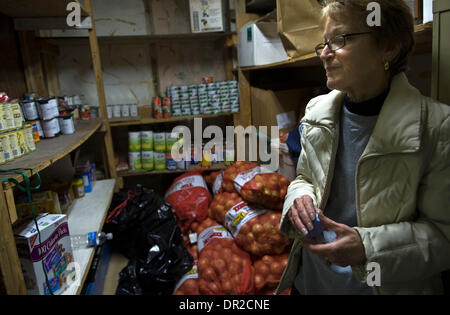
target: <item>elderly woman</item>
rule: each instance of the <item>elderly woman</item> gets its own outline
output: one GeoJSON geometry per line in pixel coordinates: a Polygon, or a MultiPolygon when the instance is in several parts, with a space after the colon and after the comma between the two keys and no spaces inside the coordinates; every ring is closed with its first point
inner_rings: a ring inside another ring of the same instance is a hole
{"type": "Polygon", "coordinates": [[[420,94],[418,90],[409,84],[404,73],[408,56],[414,47],[413,20],[410,10],[403,0],[378,0],[381,10],[381,26],[370,27],[367,22],[369,0],[327,1],[323,9],[324,43],[317,46],[316,51],[326,69],[327,85],[331,92],[310,100],[302,120],[303,130],[301,138],[302,149],[297,168],[297,178],[291,183],[284,205],[280,231],[295,240],[286,269],[277,289],[277,294],[290,287],[301,294],[431,294],[443,292],[442,272],[450,267],[450,108],[420,94]],[[316,214],[326,231],[320,238],[308,237],[317,223],[316,214]]]}

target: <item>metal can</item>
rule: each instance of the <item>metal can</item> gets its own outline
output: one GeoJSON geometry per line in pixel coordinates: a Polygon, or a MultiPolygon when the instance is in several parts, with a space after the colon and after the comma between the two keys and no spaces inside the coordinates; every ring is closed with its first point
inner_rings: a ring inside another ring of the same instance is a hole
{"type": "Polygon", "coordinates": [[[121,105],[113,105],[113,116],[111,117],[116,118],[120,118],[121,116],[121,105]]]}
{"type": "Polygon", "coordinates": [[[154,152],[152,151],[142,151],[141,154],[142,168],[149,171],[154,169],[154,152]]]}
{"type": "Polygon", "coordinates": [[[37,100],[38,111],[41,118],[41,120],[50,120],[58,116],[59,115],[57,98],[53,97],[48,97],[46,98],[41,98],[37,100]]]}
{"type": "Polygon", "coordinates": [[[142,168],[141,152],[129,152],[129,168],[134,171],[137,170],[141,170],[142,168]]]}
{"type": "Polygon", "coordinates": [[[177,168],[177,164],[176,162],[174,158],[173,160],[172,153],[170,152],[166,152],[166,169],[169,170],[176,170],[177,168]]]}
{"type": "Polygon", "coordinates": [[[121,116],[124,117],[129,117],[130,115],[130,108],[128,104],[125,104],[121,105],[121,116]]]}
{"type": "MultiPolygon", "coordinates": [[[[36,120],[36,128],[38,132],[39,137],[41,138],[45,138],[44,131],[42,128],[42,125],[40,120],[36,120]]],[[[35,138],[36,140],[36,137],[35,138]]]]}
{"type": "Polygon", "coordinates": [[[130,106],[130,116],[135,117],[139,116],[138,115],[138,108],[137,104],[132,104],[128,105],[130,106]]]}
{"type": "Polygon", "coordinates": [[[30,152],[26,143],[25,136],[23,128],[16,130],[17,140],[18,138],[18,144],[20,152],[20,156],[24,155],[30,152]]]}
{"type": "Polygon", "coordinates": [[[14,117],[13,114],[10,103],[3,103],[5,104],[0,104],[2,107],[3,122],[4,124],[3,129],[4,131],[14,129],[15,127],[14,117]]]}
{"type": "Polygon", "coordinates": [[[110,105],[108,105],[107,108],[107,115],[109,119],[113,117],[113,107],[110,105]]]}
{"type": "Polygon", "coordinates": [[[24,115],[26,120],[35,120],[39,118],[39,116],[38,111],[36,106],[36,102],[32,100],[27,100],[29,101],[22,101],[21,103],[24,115]]]}
{"type": "Polygon", "coordinates": [[[9,138],[10,145],[12,154],[14,159],[19,157],[23,155],[21,152],[19,145],[19,143],[16,131],[12,131],[12,132],[7,133],[7,135],[9,138]]]}
{"type": "Polygon", "coordinates": [[[6,134],[1,134],[0,137],[1,146],[3,151],[3,156],[4,162],[7,162],[13,160],[14,158],[11,147],[9,136],[6,134]]]}
{"type": "Polygon", "coordinates": [[[31,124],[25,124],[24,128],[24,132],[25,142],[28,148],[29,152],[32,152],[36,150],[33,128],[31,124]]]}
{"type": "Polygon", "coordinates": [[[53,118],[53,119],[41,121],[44,134],[45,138],[52,138],[58,136],[60,133],[60,128],[58,118],[53,118]]]}
{"type": "Polygon", "coordinates": [[[58,120],[60,127],[61,133],[64,135],[71,134],[75,133],[75,129],[72,117],[70,116],[61,116],[63,117],[59,117],[58,120]]]}
{"type": "Polygon", "coordinates": [[[23,118],[21,108],[18,102],[13,102],[15,103],[11,103],[11,110],[12,110],[15,127],[16,128],[21,128],[23,124],[23,118]]]}

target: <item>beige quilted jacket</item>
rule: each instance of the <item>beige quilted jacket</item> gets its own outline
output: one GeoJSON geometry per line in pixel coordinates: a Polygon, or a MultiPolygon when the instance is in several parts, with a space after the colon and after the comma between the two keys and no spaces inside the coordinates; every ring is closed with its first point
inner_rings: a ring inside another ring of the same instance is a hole
{"type": "MultiPolygon", "coordinates": [[[[442,104],[421,95],[419,91],[409,84],[405,74],[401,73],[393,78],[390,92],[385,101],[370,139],[357,165],[355,182],[356,186],[356,206],[358,226],[354,228],[359,232],[363,242],[367,259],[366,265],[351,266],[358,280],[365,281],[367,274],[366,267],[369,262],[379,263],[381,270],[380,276],[381,286],[373,287],[374,294],[433,294],[442,292],[441,272],[450,268],[450,106],[442,104]]],[[[282,233],[295,239],[290,255],[288,264],[277,289],[276,294],[292,286],[299,267],[302,249],[298,239],[302,238],[295,230],[286,215],[295,198],[306,194],[312,197],[316,207],[324,210],[330,189],[337,146],[339,114],[344,94],[338,91],[333,91],[328,94],[314,98],[309,102],[302,122],[304,126],[301,139],[302,149],[297,168],[297,178],[290,184],[284,205],[281,227],[282,233]]]]}

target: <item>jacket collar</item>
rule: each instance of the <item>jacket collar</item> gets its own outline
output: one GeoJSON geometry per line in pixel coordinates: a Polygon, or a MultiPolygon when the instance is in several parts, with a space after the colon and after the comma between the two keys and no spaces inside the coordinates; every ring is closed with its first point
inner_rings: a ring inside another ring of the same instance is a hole
{"type": "MultiPolygon", "coordinates": [[[[410,85],[406,76],[403,72],[393,78],[391,84],[391,88],[379,115],[375,127],[364,152],[363,156],[373,152],[382,153],[405,152],[417,152],[420,148],[421,123],[422,119],[422,105],[421,94],[417,89],[410,85]]],[[[317,124],[325,126],[333,130],[338,124],[341,109],[345,93],[335,90],[319,98],[319,99],[306,114],[303,121],[313,124],[317,124]]]]}

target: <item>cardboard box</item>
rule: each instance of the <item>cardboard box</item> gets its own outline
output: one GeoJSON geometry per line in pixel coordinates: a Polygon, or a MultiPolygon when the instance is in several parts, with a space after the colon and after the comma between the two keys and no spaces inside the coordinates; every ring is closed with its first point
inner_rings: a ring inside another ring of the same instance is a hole
{"type": "MultiPolygon", "coordinates": [[[[62,214],[58,193],[53,191],[47,190],[48,191],[36,192],[32,194],[34,210],[36,215],[44,213],[57,214],[62,214]]],[[[21,195],[21,198],[16,203],[16,208],[17,214],[20,219],[24,219],[31,216],[32,214],[31,208],[26,195],[21,195]]]]}
{"type": "Polygon", "coordinates": [[[252,123],[255,127],[263,126],[267,126],[269,131],[271,126],[278,126],[281,131],[289,131],[298,125],[301,117],[303,117],[305,108],[311,97],[311,89],[307,88],[286,90],[277,91],[267,90],[251,87],[252,123]]]}
{"type": "Polygon", "coordinates": [[[45,274],[46,272],[48,279],[53,294],[59,295],[67,288],[70,281],[75,276],[74,272],[67,270],[68,265],[73,261],[73,257],[68,224],[66,215],[43,214],[37,217],[37,223],[40,231],[42,244],[39,244],[39,237],[33,220],[26,221],[21,225],[15,228],[15,235],[16,243],[26,285],[28,290],[28,294],[37,295],[47,295],[51,293],[46,285],[45,274]]]}
{"type": "Polygon", "coordinates": [[[189,0],[190,11],[191,29],[192,33],[211,32],[217,32],[224,31],[223,14],[222,0],[189,0]]]}
{"type": "Polygon", "coordinates": [[[277,24],[276,20],[273,20],[274,14],[272,13],[259,20],[245,24],[238,32],[239,42],[239,66],[244,67],[270,64],[287,60],[288,56],[281,41],[277,28],[277,24]]]}

